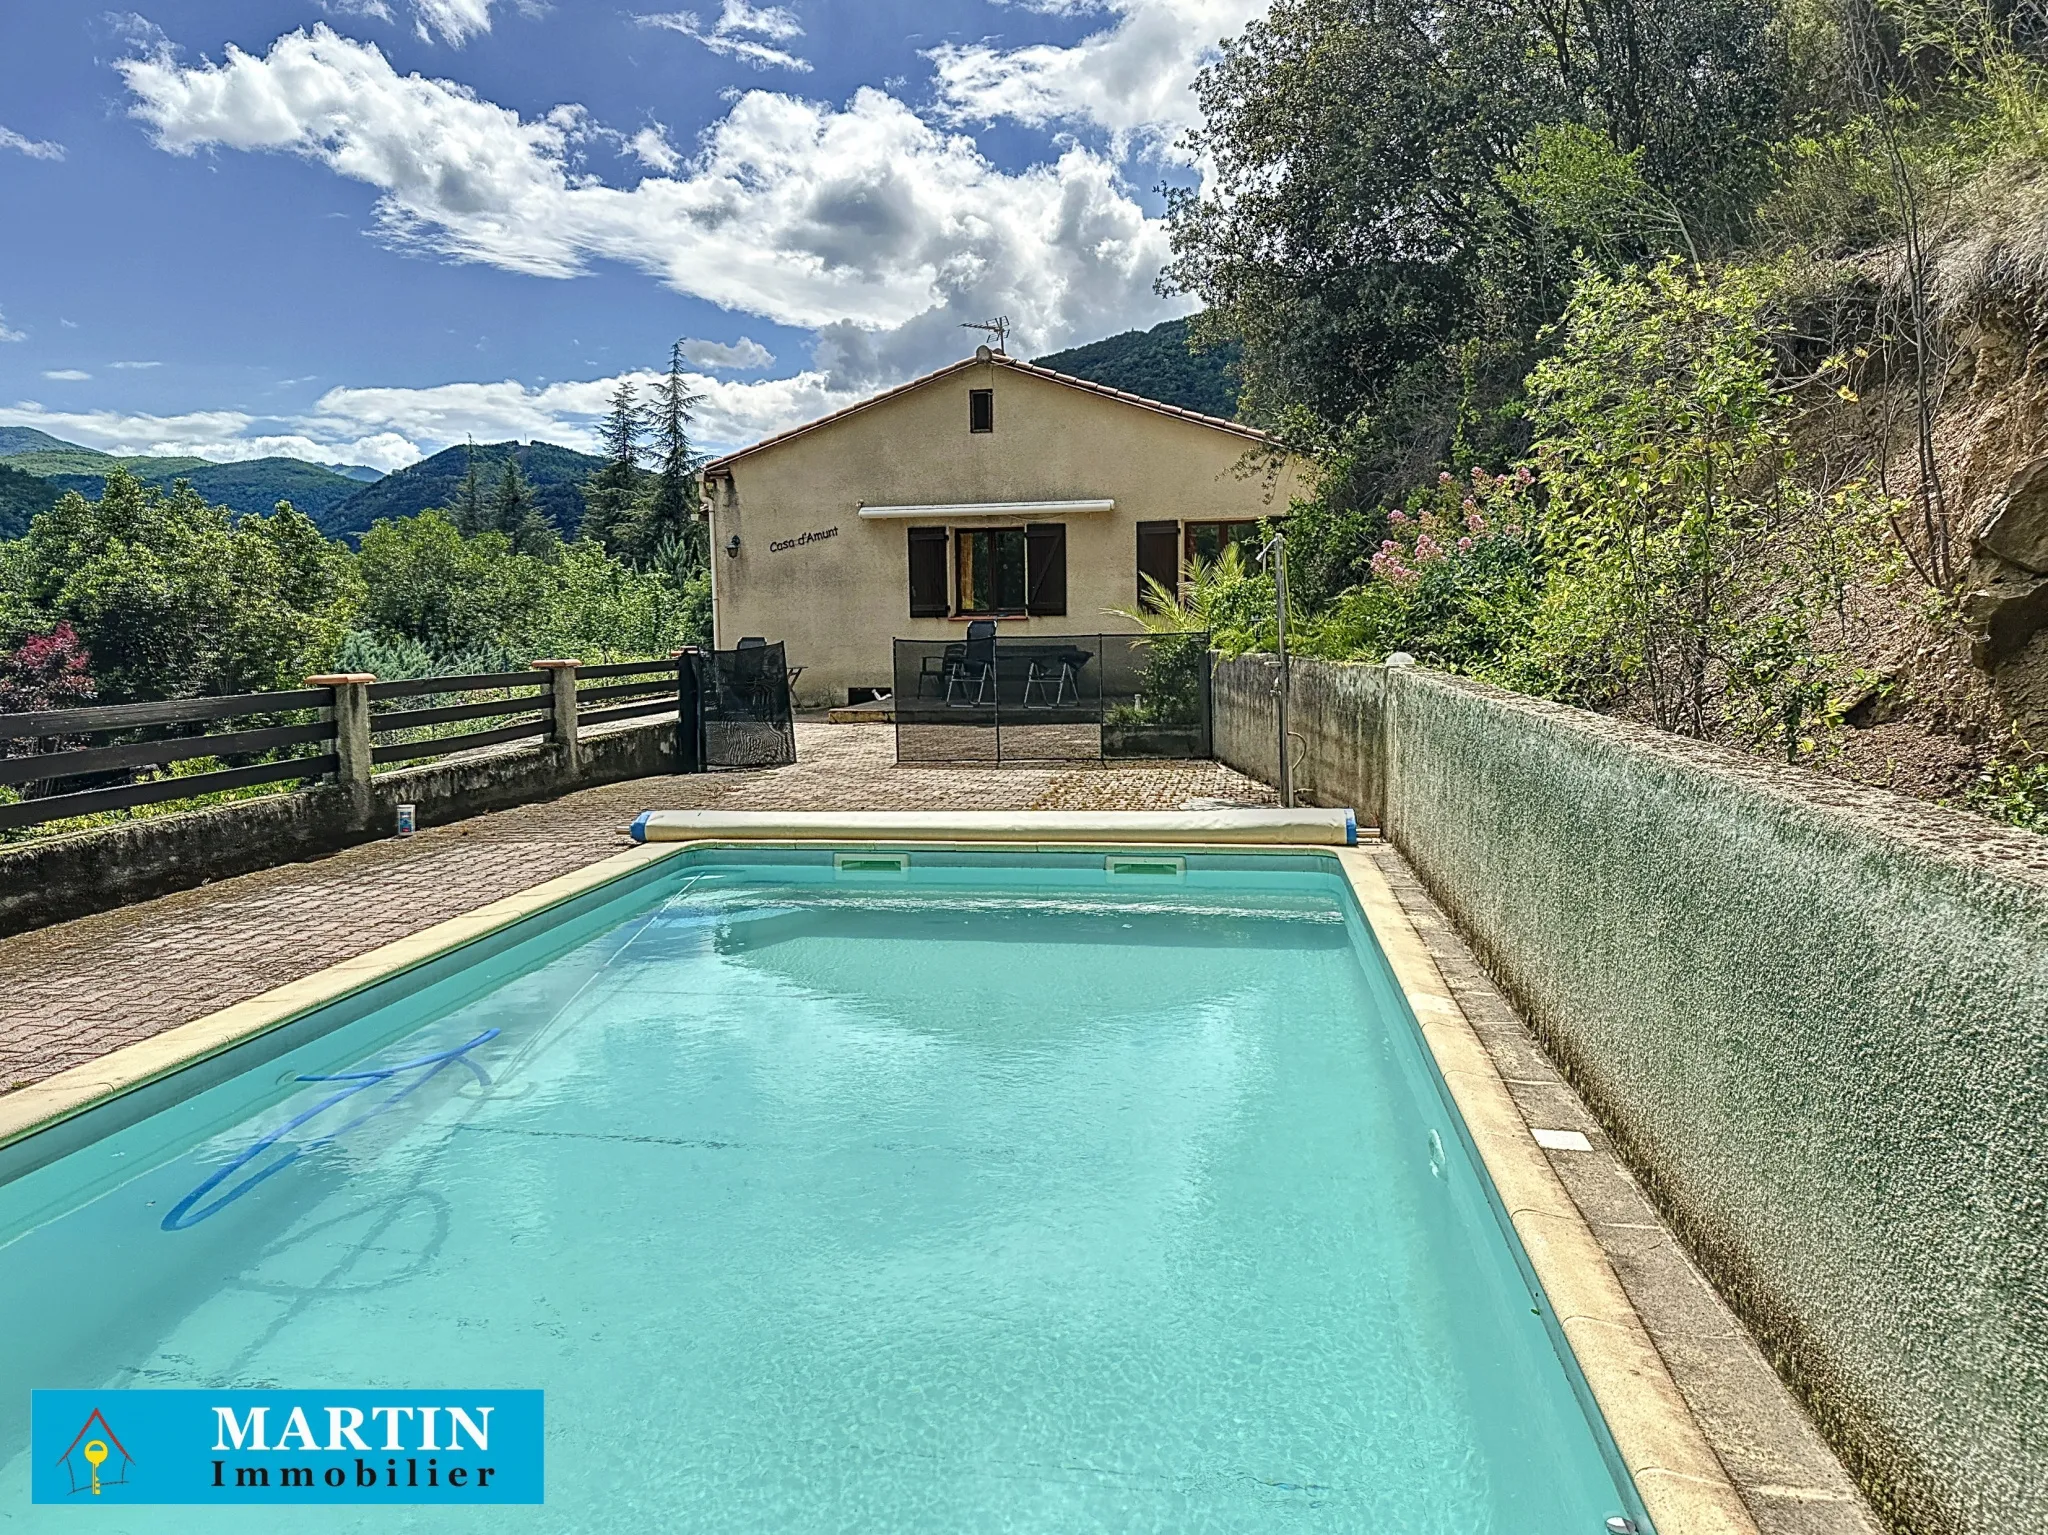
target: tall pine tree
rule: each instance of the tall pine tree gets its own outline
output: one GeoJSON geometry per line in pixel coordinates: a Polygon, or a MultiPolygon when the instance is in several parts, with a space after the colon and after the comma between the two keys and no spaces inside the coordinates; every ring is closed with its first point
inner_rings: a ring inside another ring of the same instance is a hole
{"type": "Polygon", "coordinates": [[[455,526],[465,537],[473,537],[493,527],[490,509],[486,503],[473,442],[471,438],[467,443],[465,455],[466,471],[464,480],[450,509],[455,526]]]}
{"type": "Polygon", "coordinates": [[[705,564],[705,534],[699,513],[701,500],[698,479],[701,460],[691,447],[688,432],[693,420],[692,409],[702,398],[689,392],[683,371],[682,342],[673,345],[670,370],[653,388],[652,416],[653,450],[661,459],[652,493],[640,507],[632,529],[627,554],[636,561],[646,563],[665,542],[672,539],[684,550],[691,569],[705,564]]]}
{"type": "Polygon", "coordinates": [[[641,440],[648,426],[631,380],[621,380],[611,399],[609,412],[599,430],[606,463],[585,481],[585,514],[579,529],[581,537],[596,539],[610,552],[617,552],[631,529],[642,472],[640,468],[641,440]]]}
{"type": "Polygon", "coordinates": [[[493,530],[504,534],[518,553],[547,558],[559,552],[559,538],[550,522],[541,512],[521,472],[515,455],[507,460],[505,470],[491,504],[490,519],[493,530]]]}

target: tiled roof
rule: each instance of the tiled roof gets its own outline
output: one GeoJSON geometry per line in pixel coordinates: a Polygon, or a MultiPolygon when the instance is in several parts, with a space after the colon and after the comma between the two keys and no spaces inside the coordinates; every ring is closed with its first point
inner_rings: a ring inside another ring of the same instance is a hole
{"type": "Polygon", "coordinates": [[[861,401],[722,456],[705,467],[706,478],[725,475],[737,461],[772,448],[958,372],[987,363],[1228,433],[1261,445],[1278,447],[1278,440],[1270,434],[1241,423],[1200,413],[1010,358],[994,352],[985,358],[979,354],[926,374],[861,401]]]}

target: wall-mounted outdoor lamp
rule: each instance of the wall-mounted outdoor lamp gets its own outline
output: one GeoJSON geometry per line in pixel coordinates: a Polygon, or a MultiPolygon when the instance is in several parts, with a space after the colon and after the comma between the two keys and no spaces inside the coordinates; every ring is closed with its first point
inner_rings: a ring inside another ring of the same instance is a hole
{"type": "Polygon", "coordinates": [[[729,537],[725,546],[725,550],[729,558],[736,558],[740,551],[741,541],[739,534],[735,533],[729,537]]]}

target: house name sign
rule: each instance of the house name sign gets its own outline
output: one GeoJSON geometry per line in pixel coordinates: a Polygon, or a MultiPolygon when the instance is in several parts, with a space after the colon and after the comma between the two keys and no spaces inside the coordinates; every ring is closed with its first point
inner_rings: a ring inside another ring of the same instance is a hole
{"type": "Polygon", "coordinates": [[[770,542],[769,553],[780,553],[836,537],[839,530],[837,525],[823,530],[809,531],[796,537],[770,542]]]}

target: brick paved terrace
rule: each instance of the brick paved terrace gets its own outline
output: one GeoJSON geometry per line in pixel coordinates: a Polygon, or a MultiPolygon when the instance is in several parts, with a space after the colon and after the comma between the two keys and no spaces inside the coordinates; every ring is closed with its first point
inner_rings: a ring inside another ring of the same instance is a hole
{"type": "Polygon", "coordinates": [[[1191,798],[1212,797],[1253,804],[1273,804],[1272,791],[1215,763],[1010,767],[896,766],[893,730],[879,726],[798,723],[798,764],[783,769],[635,780],[361,846],[315,861],[278,867],[0,941],[0,1092],[23,1086],[617,852],[628,844],[631,819],[649,808],[810,809],[1174,809],[1191,798]]]}

